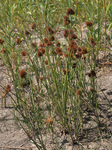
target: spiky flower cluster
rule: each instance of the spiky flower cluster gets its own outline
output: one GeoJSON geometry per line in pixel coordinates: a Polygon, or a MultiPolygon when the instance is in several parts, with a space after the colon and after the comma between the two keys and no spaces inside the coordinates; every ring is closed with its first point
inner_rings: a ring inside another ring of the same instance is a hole
{"type": "Polygon", "coordinates": [[[31,25],[31,29],[36,29],[36,23],[34,23],[31,25]]]}
{"type": "Polygon", "coordinates": [[[0,43],[1,45],[5,42],[4,41],[3,39],[0,39],[0,43]]]}
{"type": "Polygon", "coordinates": [[[20,71],[19,76],[19,77],[23,79],[24,78],[26,77],[27,73],[24,69],[20,71]]]}
{"type": "Polygon", "coordinates": [[[26,51],[22,51],[21,54],[22,56],[26,56],[27,54],[27,52],[26,51]]]}
{"type": "Polygon", "coordinates": [[[66,11],[66,15],[74,15],[75,14],[75,10],[71,9],[73,8],[68,8],[66,11]]]}
{"type": "Polygon", "coordinates": [[[64,25],[68,25],[72,22],[70,21],[68,16],[64,16],[64,25]]]}
{"type": "Polygon", "coordinates": [[[64,69],[62,70],[64,75],[66,75],[67,72],[68,76],[70,74],[70,70],[67,70],[67,71],[64,69]]]}
{"type": "Polygon", "coordinates": [[[21,40],[19,36],[16,40],[16,43],[19,44],[23,41],[21,40]]]}
{"type": "Polygon", "coordinates": [[[90,41],[91,45],[94,46],[97,44],[94,40],[94,38],[91,38],[90,41]]]}
{"type": "Polygon", "coordinates": [[[47,29],[50,34],[54,34],[54,30],[49,26],[47,29]]]}
{"type": "Polygon", "coordinates": [[[93,70],[92,69],[90,73],[88,73],[89,78],[90,77],[96,77],[96,72],[93,70]]]}
{"type": "Polygon", "coordinates": [[[39,49],[38,48],[37,55],[39,57],[43,56],[44,53],[45,55],[45,49],[43,48],[39,49]]]}
{"type": "Polygon", "coordinates": [[[92,22],[88,21],[87,20],[86,24],[89,28],[90,27],[94,24],[92,22]]]}

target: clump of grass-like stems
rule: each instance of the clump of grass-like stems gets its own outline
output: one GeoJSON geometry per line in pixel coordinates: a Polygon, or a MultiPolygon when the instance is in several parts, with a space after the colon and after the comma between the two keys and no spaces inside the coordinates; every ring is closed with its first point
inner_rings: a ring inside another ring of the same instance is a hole
{"type": "MultiPolygon", "coordinates": [[[[64,45],[56,36],[56,32],[49,24],[47,20],[47,11],[45,17],[45,24],[44,28],[45,34],[40,36],[40,41],[37,45],[36,40],[32,41],[32,34],[38,32],[36,23],[32,23],[29,29],[25,29],[24,33],[20,34],[20,36],[13,36],[17,38],[13,38],[12,33],[8,34],[2,27],[2,31],[4,35],[4,39],[0,39],[0,43],[2,47],[1,51],[1,55],[6,66],[12,79],[15,92],[14,94],[15,98],[12,97],[13,104],[16,111],[15,117],[24,130],[28,136],[34,143],[38,149],[47,150],[45,135],[47,136],[50,133],[52,136],[52,141],[54,142],[57,135],[55,134],[56,128],[64,133],[68,132],[71,138],[73,145],[75,140],[79,144],[79,138],[83,133],[84,123],[85,116],[89,114],[91,118],[99,128],[100,121],[99,116],[97,109],[98,103],[98,90],[96,78],[97,78],[96,67],[96,58],[98,53],[97,48],[97,38],[93,36],[94,29],[92,21],[86,21],[86,25],[88,29],[88,42],[82,41],[82,34],[81,27],[82,23],[79,17],[81,37],[78,36],[79,34],[74,31],[74,26],[77,26],[77,23],[73,24],[74,19],[76,15],[76,11],[72,8],[68,8],[65,15],[63,17],[64,31],[63,35],[64,41],[64,45]]],[[[11,89],[8,85],[5,90],[7,94],[11,93],[11,89]]],[[[78,18],[80,15],[78,11],[78,18]]]]}

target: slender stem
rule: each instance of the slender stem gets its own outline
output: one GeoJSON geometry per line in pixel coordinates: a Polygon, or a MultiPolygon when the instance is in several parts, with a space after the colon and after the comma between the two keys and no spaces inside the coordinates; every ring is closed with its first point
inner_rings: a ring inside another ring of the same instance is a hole
{"type": "Polygon", "coordinates": [[[104,24],[105,22],[104,29],[105,27],[104,31],[105,29],[105,34],[104,47],[104,57],[103,70],[104,72],[104,66],[106,59],[106,7],[105,0],[103,0],[104,4],[104,24]]]}

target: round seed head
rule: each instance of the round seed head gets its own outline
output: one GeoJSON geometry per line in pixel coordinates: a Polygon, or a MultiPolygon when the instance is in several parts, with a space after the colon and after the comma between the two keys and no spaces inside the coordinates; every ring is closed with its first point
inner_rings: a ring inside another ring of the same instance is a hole
{"type": "Polygon", "coordinates": [[[24,77],[28,74],[27,73],[24,69],[20,71],[19,76],[21,78],[26,78],[24,77]]]}

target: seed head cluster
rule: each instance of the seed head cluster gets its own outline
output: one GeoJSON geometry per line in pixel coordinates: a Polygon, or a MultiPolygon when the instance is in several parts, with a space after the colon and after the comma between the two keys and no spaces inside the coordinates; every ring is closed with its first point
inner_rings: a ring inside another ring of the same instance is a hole
{"type": "Polygon", "coordinates": [[[97,44],[94,40],[94,38],[91,38],[90,41],[91,45],[94,46],[97,44]]]}
{"type": "Polygon", "coordinates": [[[66,12],[66,15],[74,15],[75,13],[75,12],[72,8],[68,8],[66,12]]]}
{"type": "Polygon", "coordinates": [[[26,51],[22,51],[21,54],[22,56],[26,56],[27,54],[27,52],[26,51]]]}
{"type": "Polygon", "coordinates": [[[32,46],[35,47],[36,47],[36,43],[32,42],[32,46]]]}
{"type": "Polygon", "coordinates": [[[11,87],[9,83],[6,87],[6,92],[10,92],[11,91],[11,87]]]}
{"type": "Polygon", "coordinates": [[[67,71],[64,69],[62,70],[64,75],[66,75],[67,72],[68,76],[70,74],[70,70],[67,70],[67,71]]]}
{"type": "Polygon", "coordinates": [[[54,35],[51,35],[50,39],[49,37],[49,41],[54,41],[55,39],[54,35]]]}
{"type": "Polygon", "coordinates": [[[54,30],[49,26],[47,29],[50,34],[54,34],[54,30]]]}
{"type": "Polygon", "coordinates": [[[16,43],[19,44],[23,41],[21,40],[19,36],[16,40],[16,43]]]}
{"type": "Polygon", "coordinates": [[[58,47],[60,47],[60,42],[57,42],[56,45],[58,47]]]}
{"type": "Polygon", "coordinates": [[[90,77],[96,77],[96,72],[94,70],[90,70],[92,71],[87,75],[90,77]]]}
{"type": "Polygon", "coordinates": [[[89,28],[90,27],[94,24],[92,22],[88,21],[87,20],[86,24],[89,28]]]}
{"type": "Polygon", "coordinates": [[[36,29],[36,23],[34,23],[31,25],[31,29],[36,29]]]}
{"type": "Polygon", "coordinates": [[[4,41],[3,39],[0,39],[0,43],[1,45],[5,42],[4,41]]]}
{"type": "Polygon", "coordinates": [[[48,61],[47,60],[44,61],[46,66],[47,64],[48,66],[48,61]]]}
{"type": "Polygon", "coordinates": [[[70,21],[68,16],[64,16],[64,25],[68,25],[72,22],[70,21]]]}
{"type": "Polygon", "coordinates": [[[20,71],[19,76],[19,77],[23,79],[24,78],[26,77],[27,73],[24,69],[20,71]]]}

